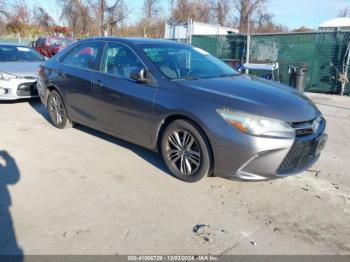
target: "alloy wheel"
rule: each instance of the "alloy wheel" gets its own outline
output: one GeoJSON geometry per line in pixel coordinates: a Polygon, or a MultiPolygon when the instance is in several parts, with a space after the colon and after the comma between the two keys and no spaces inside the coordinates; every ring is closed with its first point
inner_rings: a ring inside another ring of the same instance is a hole
{"type": "Polygon", "coordinates": [[[51,116],[51,119],[56,123],[54,124],[59,125],[64,121],[65,113],[65,109],[61,98],[57,95],[56,94],[52,96],[49,102],[49,112],[51,116]]]}
{"type": "Polygon", "coordinates": [[[196,140],[193,135],[188,132],[184,130],[175,130],[167,137],[166,148],[166,156],[168,160],[175,169],[183,175],[190,176],[196,173],[200,167],[201,163],[201,155],[200,148],[196,140]]]}

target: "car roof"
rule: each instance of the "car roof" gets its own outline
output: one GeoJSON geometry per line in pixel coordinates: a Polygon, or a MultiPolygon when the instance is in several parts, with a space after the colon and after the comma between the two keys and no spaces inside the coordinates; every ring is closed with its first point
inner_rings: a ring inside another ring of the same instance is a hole
{"type": "Polygon", "coordinates": [[[32,47],[27,45],[12,43],[0,43],[0,46],[3,47],[22,47],[32,49],[32,47]]]}
{"type": "Polygon", "coordinates": [[[170,45],[187,46],[188,44],[181,43],[174,41],[162,39],[150,38],[127,37],[126,37],[95,37],[91,38],[88,38],[80,40],[81,41],[101,40],[106,41],[115,41],[132,44],[140,45],[145,44],[156,45],[165,44],[170,45]]]}
{"type": "Polygon", "coordinates": [[[47,36],[40,36],[39,38],[54,39],[74,39],[74,38],[66,36],[56,36],[51,35],[47,36]]]}

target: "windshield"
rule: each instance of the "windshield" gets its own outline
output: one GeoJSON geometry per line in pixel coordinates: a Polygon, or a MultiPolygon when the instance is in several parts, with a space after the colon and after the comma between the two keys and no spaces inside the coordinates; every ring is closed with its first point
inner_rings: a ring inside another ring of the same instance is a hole
{"type": "Polygon", "coordinates": [[[67,46],[75,42],[73,39],[67,38],[51,38],[48,40],[48,44],[51,46],[67,46]]]}
{"type": "Polygon", "coordinates": [[[238,73],[223,62],[201,49],[188,46],[171,46],[171,47],[164,45],[152,45],[141,47],[144,52],[153,63],[159,68],[161,72],[171,80],[186,79],[193,80],[203,78],[213,78],[237,75],[238,73]]]}
{"type": "Polygon", "coordinates": [[[39,54],[30,48],[29,47],[11,46],[0,46],[0,62],[5,62],[24,61],[37,62],[44,61],[44,58],[39,54]]]}

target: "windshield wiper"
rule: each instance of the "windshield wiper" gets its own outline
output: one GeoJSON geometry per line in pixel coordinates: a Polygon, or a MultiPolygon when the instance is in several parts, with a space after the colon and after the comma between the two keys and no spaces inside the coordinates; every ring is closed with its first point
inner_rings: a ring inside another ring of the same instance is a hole
{"type": "Polygon", "coordinates": [[[218,77],[231,77],[239,75],[240,74],[222,74],[218,77]]]}
{"type": "Polygon", "coordinates": [[[199,80],[200,78],[195,76],[187,75],[189,76],[185,76],[180,78],[172,79],[175,80],[199,80]]]}

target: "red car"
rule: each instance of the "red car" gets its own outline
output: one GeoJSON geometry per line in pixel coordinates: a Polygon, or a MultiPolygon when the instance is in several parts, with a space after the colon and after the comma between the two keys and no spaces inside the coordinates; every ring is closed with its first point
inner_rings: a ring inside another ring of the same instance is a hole
{"type": "Polygon", "coordinates": [[[47,36],[49,37],[39,37],[34,44],[34,48],[40,53],[44,56],[49,57],[49,58],[53,56],[66,47],[75,42],[76,42],[76,40],[72,38],[67,37],[47,36]]]}

